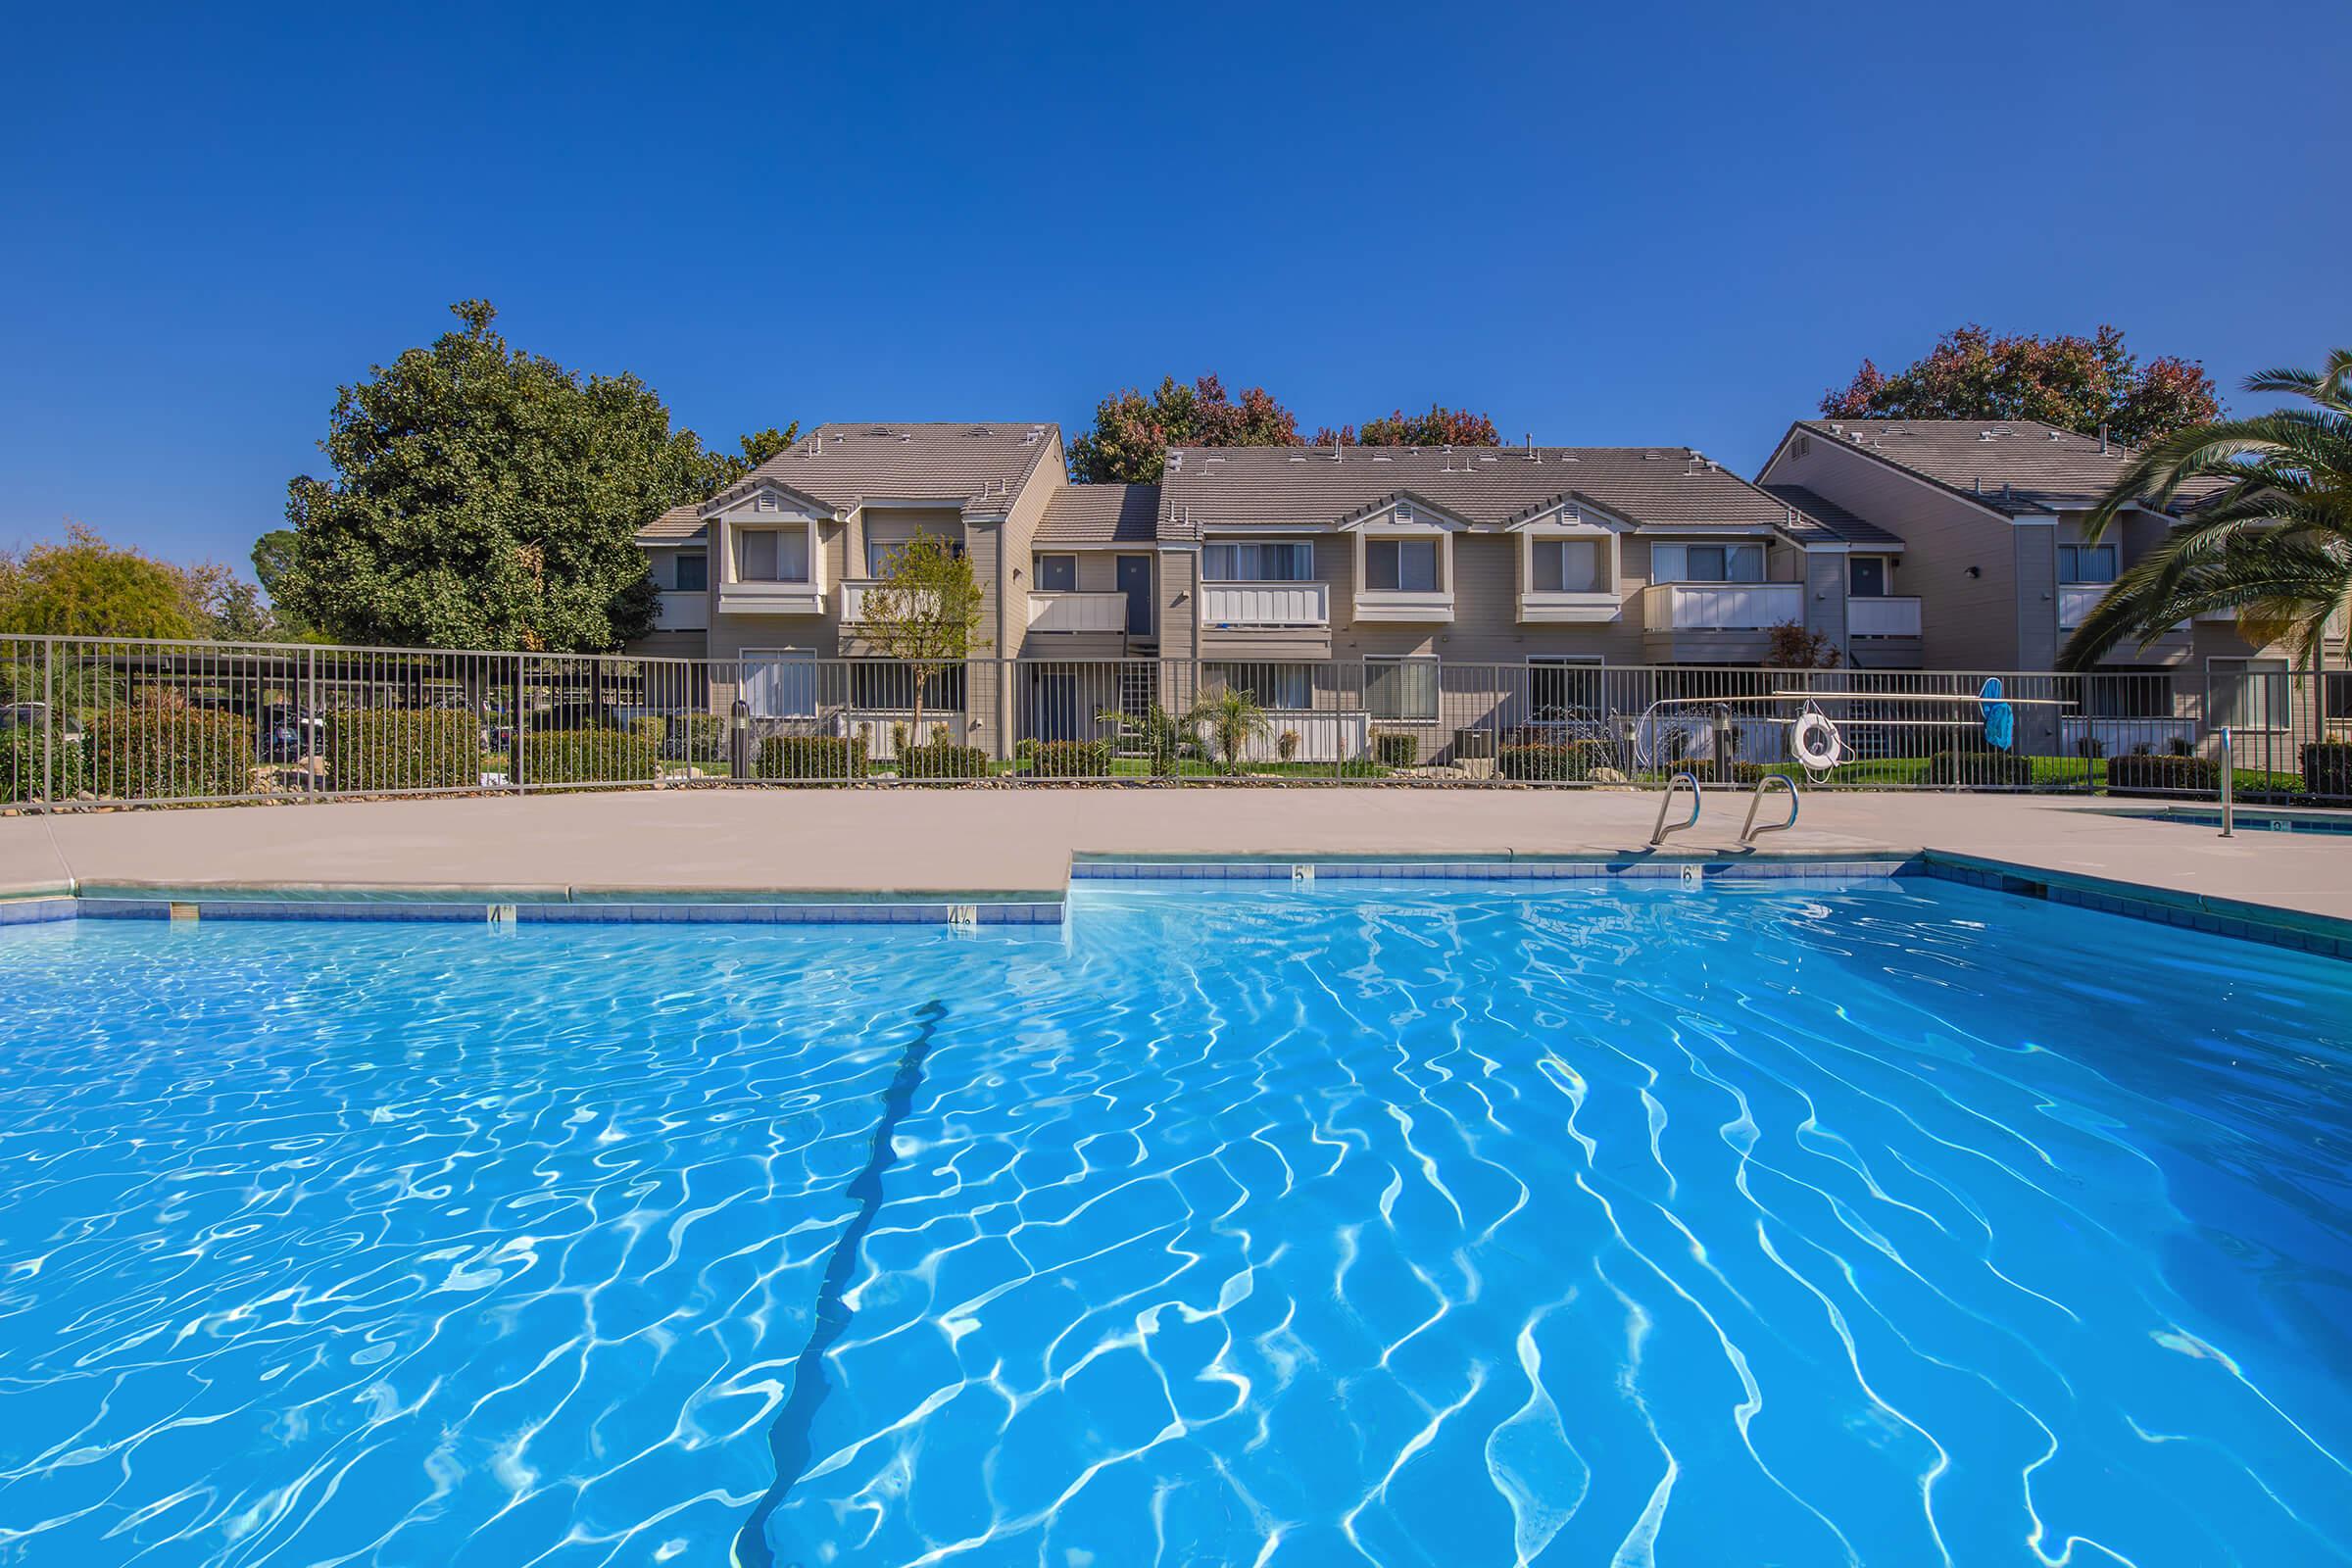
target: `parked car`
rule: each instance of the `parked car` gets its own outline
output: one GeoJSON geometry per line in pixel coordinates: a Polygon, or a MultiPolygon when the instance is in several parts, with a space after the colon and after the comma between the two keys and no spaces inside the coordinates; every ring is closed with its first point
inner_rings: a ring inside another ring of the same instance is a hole
{"type": "MultiPolygon", "coordinates": [[[[37,730],[42,727],[49,705],[34,701],[15,704],[0,709],[0,730],[24,727],[37,730]]],[[[85,739],[84,727],[78,715],[71,711],[61,711],[55,717],[53,735],[61,743],[78,745],[85,739]]]]}
{"type": "Polygon", "coordinates": [[[274,764],[299,761],[323,752],[325,738],[324,719],[287,705],[266,705],[257,715],[257,744],[261,760],[274,764]]]}

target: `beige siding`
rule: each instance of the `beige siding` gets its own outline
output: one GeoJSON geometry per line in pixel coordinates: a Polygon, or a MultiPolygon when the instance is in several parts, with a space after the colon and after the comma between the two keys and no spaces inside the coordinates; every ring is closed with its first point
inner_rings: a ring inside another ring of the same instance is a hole
{"type": "Polygon", "coordinates": [[[1050,440],[1021,491],[1015,497],[1001,527],[1001,557],[985,587],[989,600],[987,624],[993,627],[992,640],[997,657],[1018,657],[1025,639],[1027,620],[1026,591],[1035,584],[1030,568],[1036,531],[1054,494],[1068,483],[1062,451],[1057,440],[1050,440]],[[1007,579],[1014,564],[1022,566],[1023,578],[1016,584],[1007,579]]]}
{"type": "Polygon", "coordinates": [[[1923,661],[1930,668],[2009,669],[2020,665],[2016,554],[2010,522],[1970,502],[1911,478],[1875,457],[1842,449],[1828,437],[1813,435],[1807,455],[1796,456],[1793,441],[1765,471],[1765,481],[1800,484],[1904,540],[1901,591],[1922,599],[1923,661]]]}
{"type": "Polygon", "coordinates": [[[2020,525],[2012,529],[2018,639],[2014,664],[2005,667],[2035,671],[2053,669],[2059,645],[2055,526],[2020,525]]]}

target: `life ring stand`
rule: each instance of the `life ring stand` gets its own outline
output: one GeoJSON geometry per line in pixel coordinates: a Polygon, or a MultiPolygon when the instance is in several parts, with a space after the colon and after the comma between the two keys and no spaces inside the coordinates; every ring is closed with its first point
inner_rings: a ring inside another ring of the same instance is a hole
{"type": "Polygon", "coordinates": [[[1788,742],[1791,754],[1805,768],[1810,779],[1818,785],[1848,755],[1838,727],[1824,712],[1809,705],[1793,722],[1788,742]]]}

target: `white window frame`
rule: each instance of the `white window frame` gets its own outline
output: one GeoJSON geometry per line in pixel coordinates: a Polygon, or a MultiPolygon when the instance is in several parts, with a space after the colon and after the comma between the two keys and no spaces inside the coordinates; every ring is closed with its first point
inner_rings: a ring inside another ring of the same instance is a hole
{"type": "Polygon", "coordinates": [[[818,584],[819,546],[814,520],[774,524],[730,524],[723,565],[727,582],[815,588],[818,584]],[[777,537],[777,568],[780,574],[783,563],[782,536],[788,533],[799,533],[805,541],[805,574],[800,577],[756,578],[743,576],[741,569],[743,540],[754,534],[771,534],[777,537]]]}
{"type": "Polygon", "coordinates": [[[1593,622],[1619,619],[1624,603],[1619,588],[1623,578],[1621,535],[1616,530],[1588,523],[1561,522],[1539,523],[1519,530],[1519,573],[1518,617],[1522,622],[1593,622]],[[1537,551],[1546,544],[1586,542],[1595,544],[1597,586],[1590,590],[1551,590],[1535,588],[1537,551]]]}
{"type": "Polygon", "coordinates": [[[1368,656],[1364,661],[1364,696],[1367,714],[1376,722],[1434,723],[1440,718],[1443,709],[1442,664],[1435,655],[1368,656]],[[1375,666],[1401,671],[1405,665],[1427,665],[1430,671],[1427,687],[1429,705],[1427,712],[1382,712],[1372,698],[1375,666]]]}
{"type": "Polygon", "coordinates": [[[813,650],[791,648],[745,648],[739,652],[741,686],[754,717],[791,719],[812,719],[819,716],[820,707],[817,694],[819,665],[817,654],[813,650]],[[759,704],[750,699],[756,685],[751,677],[751,665],[760,664],[781,667],[806,663],[807,702],[806,707],[775,711],[760,711],[759,704]]]}
{"type": "Polygon", "coordinates": [[[1444,534],[1384,529],[1380,534],[1366,536],[1360,541],[1359,550],[1364,563],[1363,587],[1367,593],[1427,594],[1445,591],[1446,572],[1446,552],[1444,534]],[[1403,563],[1407,546],[1427,546],[1431,567],[1430,580],[1427,586],[1407,586],[1403,580],[1406,574],[1403,563]],[[1371,561],[1375,551],[1396,551],[1396,584],[1375,587],[1371,581],[1371,561]]]}

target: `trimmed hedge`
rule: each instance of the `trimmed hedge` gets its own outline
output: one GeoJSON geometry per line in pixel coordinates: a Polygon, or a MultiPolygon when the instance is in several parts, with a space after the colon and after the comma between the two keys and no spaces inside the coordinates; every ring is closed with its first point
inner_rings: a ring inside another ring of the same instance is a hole
{"type": "Polygon", "coordinates": [[[328,713],[326,753],[331,782],[338,790],[470,789],[479,784],[483,759],[479,723],[470,712],[455,710],[345,710],[328,713]]]}
{"type": "Polygon", "coordinates": [[[668,758],[704,763],[723,762],[726,720],[719,715],[705,713],[672,715],[668,720],[663,755],[668,758]]]}
{"type": "Polygon", "coordinates": [[[2107,783],[2110,794],[2153,792],[2164,793],[2191,792],[2218,795],[2220,783],[2219,762],[2205,759],[2137,754],[2108,759],[2107,783]]]}
{"type": "Polygon", "coordinates": [[[2308,792],[2313,795],[2334,798],[2352,798],[2352,743],[2342,742],[2305,743],[2300,752],[2301,771],[2308,792]]]}
{"type": "Polygon", "coordinates": [[[1419,759],[1419,738],[1411,732],[1373,730],[1370,737],[1373,759],[1384,766],[1392,768],[1408,768],[1417,765],[1419,759]]]}
{"type": "Polygon", "coordinates": [[[976,778],[989,776],[992,760],[982,748],[936,742],[928,745],[907,747],[898,755],[898,771],[902,778],[976,778]]]}
{"type": "Polygon", "coordinates": [[[866,777],[870,769],[865,739],[825,736],[770,736],[761,741],[755,766],[756,776],[766,778],[851,779],[866,777]]]}
{"type": "MultiPolygon", "coordinates": [[[[16,724],[0,732],[0,804],[13,804],[39,798],[42,791],[42,731],[38,725],[16,724]]],[[[51,746],[51,799],[71,799],[87,787],[85,759],[80,745],[53,735],[51,746]]]]}
{"type": "Polygon", "coordinates": [[[1591,742],[1508,744],[1497,749],[1495,762],[1497,775],[1509,779],[1535,781],[1582,781],[1590,778],[1594,769],[1607,762],[1601,749],[1591,742]]]}
{"type": "Polygon", "coordinates": [[[1026,760],[1031,776],[1051,778],[1097,778],[1109,776],[1112,768],[1112,745],[1106,741],[1054,740],[1037,742],[1027,748],[1026,760]]]}
{"type": "Polygon", "coordinates": [[[91,786],[99,795],[135,799],[185,799],[245,796],[254,792],[253,773],[257,758],[255,728],[249,717],[223,710],[146,704],[99,710],[87,725],[91,786]]]}
{"type": "Polygon", "coordinates": [[[1927,784],[1940,787],[2031,787],[2034,781],[2033,766],[2028,759],[2007,752],[1947,750],[1933,754],[1928,760],[1927,784]]]}
{"type": "Polygon", "coordinates": [[[537,785],[646,781],[659,777],[660,740],[642,731],[624,732],[610,728],[527,733],[517,742],[514,775],[517,783],[537,785]]]}

